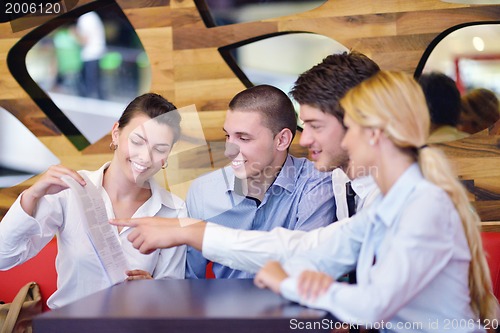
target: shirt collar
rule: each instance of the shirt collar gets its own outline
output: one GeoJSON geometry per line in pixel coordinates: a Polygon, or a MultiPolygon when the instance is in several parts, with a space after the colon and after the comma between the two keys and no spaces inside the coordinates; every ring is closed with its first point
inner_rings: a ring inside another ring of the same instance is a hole
{"type": "MultiPolygon", "coordinates": [[[[168,208],[176,210],[182,208],[184,205],[182,200],[162,187],[151,177],[148,181],[150,186],[152,194],[148,205],[150,207],[158,207],[157,210],[158,212],[161,207],[160,205],[166,206],[168,208]]],[[[97,170],[88,174],[88,178],[92,181],[94,185],[103,190],[103,176],[104,172],[109,166],[111,162],[107,162],[97,170]]]]}
{"type": "Polygon", "coordinates": [[[336,207],[336,216],[339,221],[345,218],[349,217],[349,210],[347,205],[346,196],[346,188],[345,184],[351,180],[349,178],[341,168],[337,168],[332,171],[332,185],[336,207]]]}
{"type": "Polygon", "coordinates": [[[277,185],[281,187],[289,192],[292,192],[296,184],[295,180],[296,172],[297,171],[292,157],[288,155],[277,177],[274,182],[271,186],[277,185]]]}
{"type": "Polygon", "coordinates": [[[336,187],[342,187],[342,189],[336,189],[338,193],[342,192],[345,197],[345,191],[344,187],[346,183],[350,181],[353,189],[357,196],[362,200],[366,198],[377,186],[372,176],[365,176],[356,178],[352,181],[341,168],[337,168],[332,171],[332,181],[334,188],[334,192],[336,187]]]}
{"type": "Polygon", "coordinates": [[[110,163],[111,162],[107,162],[97,170],[93,172],[89,172],[88,177],[93,183],[93,184],[99,188],[102,188],[103,184],[103,175],[105,170],[109,167],[110,163]]]}
{"type": "Polygon", "coordinates": [[[151,189],[152,194],[151,198],[153,207],[157,205],[162,205],[166,207],[174,210],[183,209],[185,206],[184,201],[169,191],[168,191],[163,187],[158,184],[154,179],[155,178],[150,178],[148,182],[149,182],[151,189]]]}
{"type": "Polygon", "coordinates": [[[413,192],[418,183],[424,179],[424,178],[417,163],[413,163],[399,178],[386,195],[381,198],[380,203],[375,210],[375,214],[386,226],[390,226],[395,220],[397,216],[401,211],[402,206],[405,205],[408,198],[413,192]]]}
{"type": "Polygon", "coordinates": [[[235,178],[234,173],[230,165],[225,167],[215,172],[221,172],[223,178],[226,186],[226,192],[233,191],[235,190],[235,178]]]}
{"type": "Polygon", "coordinates": [[[343,189],[346,183],[350,181],[349,177],[346,174],[341,168],[335,168],[332,172],[332,183],[335,191],[336,186],[337,187],[341,188],[343,189]]]}
{"type": "Polygon", "coordinates": [[[377,186],[372,176],[368,176],[358,177],[351,181],[351,185],[355,193],[363,200],[371,193],[373,192],[373,191],[377,186]]]}

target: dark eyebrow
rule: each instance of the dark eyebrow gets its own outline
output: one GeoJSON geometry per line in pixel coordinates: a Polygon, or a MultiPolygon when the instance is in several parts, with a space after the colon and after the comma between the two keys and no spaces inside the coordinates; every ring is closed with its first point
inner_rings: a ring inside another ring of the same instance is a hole
{"type": "MultiPolygon", "coordinates": [[[[243,135],[253,137],[253,135],[249,133],[245,132],[236,132],[233,134],[238,135],[243,135]]],[[[227,131],[223,128],[222,129],[227,135],[227,131]]]]}
{"type": "Polygon", "coordinates": [[[145,141],[147,141],[147,139],[141,135],[135,132],[131,133],[137,136],[141,139],[145,141]]]}
{"type": "MultiPolygon", "coordinates": [[[[144,137],[138,133],[135,132],[131,133],[137,136],[141,139],[145,141],[146,142],[148,142],[148,140],[144,137]]],[[[155,145],[156,146],[165,146],[169,147],[172,145],[165,143],[160,143],[155,145]]]]}

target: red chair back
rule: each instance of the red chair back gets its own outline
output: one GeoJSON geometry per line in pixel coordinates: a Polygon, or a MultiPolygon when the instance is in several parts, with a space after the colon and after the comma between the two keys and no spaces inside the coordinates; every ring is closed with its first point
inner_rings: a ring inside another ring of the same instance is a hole
{"type": "Polygon", "coordinates": [[[490,270],[492,281],[494,294],[500,301],[500,232],[482,232],[481,234],[483,243],[483,247],[487,255],[487,259],[490,270]]]}
{"type": "Polygon", "coordinates": [[[42,249],[38,255],[24,263],[7,271],[0,271],[0,300],[8,303],[12,301],[21,287],[27,283],[33,281],[39,284],[43,302],[43,311],[49,310],[46,304],[48,297],[54,293],[57,287],[57,275],[55,267],[55,258],[57,254],[57,241],[55,237],[42,249]]]}

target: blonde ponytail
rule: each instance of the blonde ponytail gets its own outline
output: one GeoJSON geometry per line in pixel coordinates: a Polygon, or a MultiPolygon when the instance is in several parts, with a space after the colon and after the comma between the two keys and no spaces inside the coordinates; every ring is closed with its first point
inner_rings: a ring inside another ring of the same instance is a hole
{"type": "Polygon", "coordinates": [[[428,180],[443,189],[448,194],[457,210],[462,222],[464,232],[466,236],[471,254],[471,261],[469,267],[469,287],[471,303],[471,307],[483,322],[497,318],[498,303],[492,291],[492,285],[489,267],[486,260],[481,238],[480,233],[480,218],[472,208],[467,197],[466,191],[453,172],[450,173],[451,167],[442,151],[436,148],[427,147],[419,150],[418,158],[418,162],[424,176],[428,180]]]}
{"type": "Polygon", "coordinates": [[[466,190],[453,173],[446,157],[439,149],[427,146],[426,141],[429,135],[430,121],[425,97],[418,83],[410,76],[401,72],[393,72],[381,71],[348,92],[341,102],[346,114],[357,123],[365,127],[382,128],[394,144],[410,154],[417,159],[424,177],[428,180],[444,190],[452,200],[462,222],[464,233],[467,239],[471,255],[471,261],[469,267],[469,286],[471,307],[477,316],[483,321],[497,319],[498,302],[493,294],[491,277],[482,244],[480,233],[480,219],[471,206],[467,197],[466,190]]]}

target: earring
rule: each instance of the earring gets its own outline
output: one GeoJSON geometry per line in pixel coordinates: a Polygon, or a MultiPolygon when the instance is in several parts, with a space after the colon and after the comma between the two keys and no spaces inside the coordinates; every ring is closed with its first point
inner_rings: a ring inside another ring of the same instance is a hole
{"type": "Polygon", "coordinates": [[[162,164],[162,169],[166,169],[168,165],[168,161],[165,161],[163,165],[162,164]]]}
{"type": "Polygon", "coordinates": [[[370,139],[369,144],[369,145],[373,146],[375,144],[375,140],[374,139],[370,139]]]}
{"type": "Polygon", "coordinates": [[[109,148],[111,151],[115,151],[118,147],[118,145],[117,145],[112,142],[111,142],[109,146],[109,148]]]}

